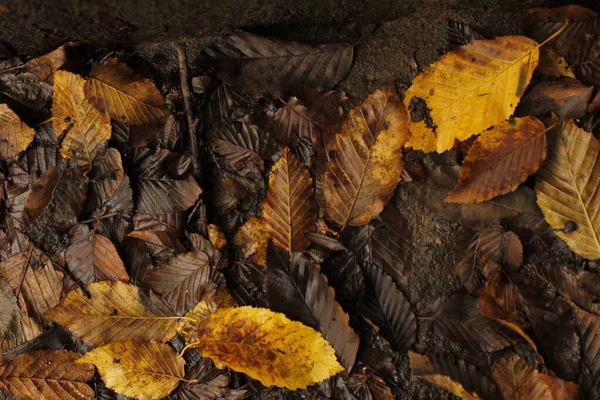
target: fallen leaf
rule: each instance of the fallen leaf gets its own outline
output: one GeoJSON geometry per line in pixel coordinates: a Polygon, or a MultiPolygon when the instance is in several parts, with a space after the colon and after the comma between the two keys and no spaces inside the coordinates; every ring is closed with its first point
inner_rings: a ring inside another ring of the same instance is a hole
{"type": "Polygon", "coordinates": [[[486,39],[484,35],[481,34],[468,24],[451,20],[448,20],[448,38],[449,44],[451,48],[456,48],[470,43],[476,40],[486,39]]]}
{"type": "Polygon", "coordinates": [[[21,121],[19,117],[5,104],[0,104],[0,158],[4,159],[8,159],[20,153],[26,149],[32,141],[35,135],[35,131],[27,125],[21,121]]]}
{"type": "Polygon", "coordinates": [[[68,58],[68,50],[73,47],[79,44],[76,42],[69,42],[62,45],[46,54],[28,61],[24,68],[25,72],[31,74],[40,81],[47,81],[55,71],[64,66],[68,58]]]}
{"type": "MultiPolygon", "coordinates": [[[[600,38],[596,35],[585,36],[585,37],[575,45],[567,55],[567,59],[571,67],[575,72],[577,78],[585,84],[594,85],[600,84],[600,38]]],[[[596,32],[600,32],[600,22],[598,22],[598,27],[596,32]]],[[[599,17],[596,21],[600,21],[599,17]]]]}
{"type": "Polygon", "coordinates": [[[498,125],[477,138],[470,148],[461,168],[461,177],[459,183],[448,195],[444,201],[448,203],[462,203],[466,204],[479,203],[513,191],[531,175],[539,169],[546,156],[546,146],[545,125],[536,117],[513,118],[498,125]]]}
{"type": "Polygon", "coordinates": [[[44,316],[48,320],[56,322],[68,328],[75,336],[92,345],[99,346],[109,342],[130,338],[134,339],[168,341],[175,335],[177,323],[180,318],[176,317],[164,301],[151,294],[147,295],[140,288],[130,284],[118,281],[114,282],[104,281],[86,285],[85,289],[89,296],[80,289],[69,292],[62,300],[59,305],[48,311],[44,316]]]}
{"type": "Polygon", "coordinates": [[[597,315],[586,311],[574,305],[572,307],[575,318],[576,325],[580,335],[583,348],[583,355],[586,362],[591,369],[593,375],[596,376],[600,371],[600,317],[597,315]]]}
{"type": "Polygon", "coordinates": [[[93,167],[89,174],[90,180],[86,210],[93,211],[102,208],[117,192],[125,178],[125,173],[122,164],[121,154],[115,148],[109,148],[102,157],[97,158],[94,163],[93,167]]]}
{"type": "Polygon", "coordinates": [[[540,74],[545,79],[557,79],[561,77],[566,77],[575,78],[575,75],[569,67],[567,60],[551,47],[547,46],[542,46],[540,49],[540,55],[539,64],[536,70],[536,74],[540,74]]]}
{"type": "Polygon", "coordinates": [[[71,244],[65,255],[67,267],[75,279],[84,284],[101,281],[128,281],[129,277],[113,243],[107,238],[101,235],[96,234],[95,230],[91,231],[84,225],[78,225],[72,232],[71,244]]]}
{"type": "Polygon", "coordinates": [[[209,258],[207,254],[201,251],[196,251],[177,255],[166,262],[158,266],[152,270],[145,276],[144,281],[146,285],[162,295],[164,299],[173,309],[177,315],[182,315],[193,308],[195,304],[199,301],[203,293],[210,281],[210,271],[209,258]]]}
{"type": "Polygon", "coordinates": [[[0,339],[13,338],[17,339],[21,337],[21,313],[15,296],[11,287],[5,279],[0,278],[0,339]]]}
{"type": "Polygon", "coordinates": [[[185,377],[189,380],[197,382],[192,383],[186,383],[177,390],[176,395],[177,400],[237,400],[243,398],[248,391],[244,389],[233,389],[229,387],[230,379],[228,372],[224,370],[218,370],[210,359],[201,358],[196,364],[189,369],[185,377]]]}
{"type": "Polygon", "coordinates": [[[297,97],[291,97],[287,102],[283,101],[283,106],[276,111],[274,118],[276,126],[277,138],[278,142],[284,146],[294,149],[298,146],[298,142],[300,138],[308,138],[314,143],[316,138],[314,130],[318,129],[312,120],[307,114],[307,109],[297,97]]]}
{"type": "Polygon", "coordinates": [[[169,395],[184,378],[184,369],[185,361],[178,357],[174,349],[168,345],[154,341],[146,341],[127,339],[102,346],[87,353],[75,362],[79,364],[92,364],[96,366],[102,379],[109,388],[120,394],[142,400],[159,400],[169,395]]]}
{"type": "Polygon", "coordinates": [[[411,348],[417,340],[417,321],[413,311],[411,305],[394,283],[390,276],[386,274],[376,265],[368,263],[363,268],[366,283],[367,293],[366,300],[359,305],[359,314],[371,321],[381,329],[381,334],[391,342],[396,350],[402,352],[411,348]]]}
{"type": "Polygon", "coordinates": [[[212,195],[214,205],[221,214],[236,208],[240,200],[245,197],[249,193],[246,189],[238,180],[231,178],[219,178],[215,185],[215,189],[212,195]]]}
{"type": "Polygon", "coordinates": [[[558,81],[544,81],[536,85],[523,99],[519,107],[520,113],[540,117],[550,116],[553,113],[564,120],[583,118],[587,113],[587,109],[595,87],[585,85],[573,78],[564,78],[558,81]]]}
{"type": "Polygon", "coordinates": [[[267,298],[271,310],[283,313],[289,318],[309,326],[322,333],[324,337],[333,347],[346,371],[351,371],[355,361],[359,343],[359,338],[349,325],[349,317],[335,300],[335,291],[328,286],[327,279],[320,272],[319,266],[313,264],[300,253],[293,254],[291,262],[288,254],[278,249],[271,244],[267,251],[267,271],[266,288],[267,298]]]}
{"type": "Polygon", "coordinates": [[[401,150],[409,135],[408,126],[408,115],[396,92],[395,86],[391,84],[369,95],[362,105],[352,110],[340,131],[336,136],[330,152],[331,159],[328,171],[317,184],[317,198],[326,218],[339,226],[341,231],[347,226],[356,226],[365,225],[380,213],[393,194],[395,187],[399,183],[403,164],[401,150]]]}
{"type": "Polygon", "coordinates": [[[600,154],[600,146],[598,142],[592,135],[577,127],[572,121],[568,121],[551,131],[548,136],[549,147],[547,160],[537,174],[536,186],[537,202],[543,213],[544,217],[559,237],[565,241],[574,252],[587,259],[600,259],[600,221],[596,218],[599,204],[596,198],[596,187],[600,180],[600,174],[598,169],[594,167],[600,154]],[[573,221],[576,225],[576,230],[565,234],[562,230],[569,221],[573,221]]]}
{"type": "Polygon", "coordinates": [[[386,384],[384,380],[378,376],[373,374],[366,375],[362,374],[353,374],[348,377],[347,382],[348,386],[358,398],[361,398],[377,400],[394,400],[394,396],[390,388],[386,384]]]}
{"type": "Polygon", "coordinates": [[[95,65],[90,72],[90,78],[85,84],[84,90],[86,98],[99,110],[114,119],[134,125],[147,124],[158,120],[167,114],[164,100],[160,92],[154,85],[151,80],[140,77],[124,63],[112,57],[103,65],[95,65]]]}
{"type": "Polygon", "coordinates": [[[278,98],[284,95],[291,95],[299,89],[307,87],[317,87],[330,90],[347,75],[353,60],[353,46],[348,44],[329,44],[315,45],[277,40],[244,32],[237,32],[222,36],[211,46],[205,50],[209,62],[217,67],[217,74],[225,83],[239,88],[256,98],[264,97],[278,98]]]}
{"type": "Polygon", "coordinates": [[[335,351],[321,335],[311,328],[287,318],[282,314],[262,308],[238,307],[221,309],[200,323],[197,329],[198,341],[187,345],[199,350],[201,354],[214,360],[217,365],[224,364],[237,371],[245,373],[251,377],[260,381],[263,385],[284,387],[293,390],[317,383],[344,370],[335,357],[335,351]]]}
{"type": "Polygon", "coordinates": [[[136,203],[136,208],[138,212],[153,214],[166,214],[185,210],[194,204],[202,191],[199,185],[191,174],[191,161],[187,156],[162,149],[137,148],[133,157],[133,166],[130,171],[136,178],[134,182],[138,195],[136,203]]]}
{"type": "Polygon", "coordinates": [[[64,71],[57,71],[54,75],[54,89],[52,111],[52,123],[56,134],[63,137],[61,148],[61,155],[66,158],[75,158],[79,166],[86,166],[90,168],[95,158],[104,150],[104,146],[111,136],[111,129],[110,118],[97,110],[86,100],[83,89],[85,84],[85,79],[75,74],[64,71]]]}
{"type": "Polygon", "coordinates": [[[266,230],[266,226],[260,218],[254,217],[249,220],[239,229],[234,238],[233,242],[235,245],[243,248],[242,254],[245,258],[249,258],[254,262],[260,265],[266,265],[266,256],[267,244],[270,236],[266,230]]]}
{"type": "Polygon", "coordinates": [[[0,364],[0,389],[4,394],[27,400],[37,400],[44,399],[53,400],[76,399],[95,399],[94,390],[84,382],[91,380],[95,372],[91,365],[77,365],[76,361],[81,358],[79,354],[63,350],[39,350],[23,354],[13,360],[0,364]]]}
{"type": "Polygon", "coordinates": [[[496,385],[479,371],[475,366],[467,363],[463,359],[455,360],[448,356],[440,355],[431,358],[409,351],[410,367],[413,374],[434,384],[466,400],[471,400],[488,399],[492,400],[500,398],[496,385]]]}
{"type": "Polygon", "coordinates": [[[411,137],[406,146],[418,150],[442,152],[451,148],[456,140],[463,141],[473,135],[481,133],[490,127],[503,122],[512,115],[538,63],[539,54],[538,45],[530,39],[520,36],[506,36],[488,40],[477,40],[443,56],[414,79],[412,84],[405,94],[405,103],[408,108],[415,97],[424,100],[436,127],[434,131],[423,122],[412,121],[410,125],[411,137]]]}

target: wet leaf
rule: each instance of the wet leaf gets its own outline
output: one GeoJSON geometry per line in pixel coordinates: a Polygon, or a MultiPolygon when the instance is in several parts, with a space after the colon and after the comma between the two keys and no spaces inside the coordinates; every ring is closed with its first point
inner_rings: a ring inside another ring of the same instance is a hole
{"type": "Polygon", "coordinates": [[[93,365],[77,365],[76,361],[81,358],[79,354],[63,350],[41,351],[30,352],[22,355],[11,361],[0,364],[0,389],[4,394],[17,397],[26,400],[37,400],[44,399],[53,400],[76,399],[94,399],[94,390],[84,382],[91,380],[94,374],[93,365]]]}
{"type": "Polygon", "coordinates": [[[243,372],[267,386],[272,385],[291,389],[304,388],[314,383],[319,382],[343,370],[335,358],[335,351],[318,332],[298,322],[291,321],[282,314],[273,312],[267,309],[247,307],[221,309],[200,323],[197,329],[199,340],[190,345],[198,349],[203,356],[211,358],[218,364],[224,364],[235,370],[243,372]]]}
{"type": "Polygon", "coordinates": [[[111,129],[110,118],[97,110],[86,100],[83,90],[85,83],[85,79],[75,74],[64,71],[57,71],[54,75],[54,89],[52,111],[53,127],[57,135],[64,136],[60,150],[63,157],[76,159],[78,164],[90,168],[94,160],[103,150],[104,146],[111,136],[111,129]]]}
{"type": "Polygon", "coordinates": [[[0,158],[5,159],[11,158],[25,150],[33,140],[35,134],[34,130],[20,120],[20,118],[5,104],[0,104],[0,158]]]}
{"type": "Polygon", "coordinates": [[[490,127],[503,122],[512,115],[538,63],[539,51],[536,42],[521,36],[505,36],[489,40],[477,40],[443,56],[414,79],[405,96],[405,103],[408,108],[415,97],[426,101],[433,122],[436,126],[435,131],[423,122],[411,122],[410,129],[412,136],[407,146],[418,150],[442,152],[451,148],[456,140],[463,141],[473,135],[481,133],[490,127]]]}
{"type": "Polygon", "coordinates": [[[134,165],[130,172],[135,178],[135,187],[138,193],[136,208],[138,212],[153,214],[164,214],[183,211],[193,205],[202,191],[199,185],[191,174],[191,161],[187,156],[161,149],[142,148],[135,151],[133,159],[134,165]]]}
{"type": "Polygon", "coordinates": [[[213,46],[209,47],[206,51],[210,63],[217,66],[217,74],[225,83],[241,89],[256,98],[264,97],[278,98],[284,95],[293,95],[295,91],[307,87],[317,87],[330,90],[347,75],[353,60],[353,46],[346,44],[332,44],[312,45],[296,42],[281,41],[244,32],[237,32],[220,37],[213,46]]]}
{"type": "Polygon", "coordinates": [[[566,242],[573,251],[585,258],[592,259],[600,259],[600,216],[597,210],[600,205],[596,198],[596,188],[600,180],[600,170],[594,167],[599,156],[600,146],[598,142],[592,135],[577,127],[572,121],[563,123],[548,134],[549,146],[547,159],[537,175],[536,188],[537,202],[543,213],[546,220],[554,230],[557,235],[566,242]],[[577,229],[572,232],[566,233],[561,231],[569,220],[577,223],[577,229]]]}
{"type": "Polygon", "coordinates": [[[524,114],[540,117],[550,116],[552,112],[563,120],[567,120],[577,118],[583,118],[587,112],[587,108],[594,90],[593,86],[589,86],[585,85],[573,78],[569,79],[564,78],[558,81],[544,81],[536,85],[523,99],[519,107],[520,112],[524,114]]]}
{"type": "Polygon", "coordinates": [[[154,341],[143,341],[129,339],[108,344],[90,351],[78,360],[78,364],[92,364],[96,366],[107,387],[120,394],[142,400],[157,400],[168,396],[177,386],[184,376],[184,360],[178,357],[174,349],[168,345],[154,341]]]}
{"type": "Polygon", "coordinates": [[[45,314],[45,318],[58,323],[66,327],[75,335],[87,343],[97,346],[110,342],[130,338],[142,340],[153,340],[166,341],[171,339],[176,333],[176,327],[179,319],[161,299],[151,294],[146,294],[139,288],[133,285],[118,281],[114,282],[103,281],[86,285],[85,289],[89,293],[89,297],[80,289],[70,292],[62,300],[58,306],[50,310],[45,314]]]}
{"type": "Polygon", "coordinates": [[[354,364],[359,343],[359,338],[349,325],[349,317],[335,300],[335,291],[328,286],[327,279],[320,272],[319,266],[312,263],[300,253],[295,253],[290,263],[289,254],[270,245],[267,251],[267,277],[266,286],[267,298],[271,310],[283,313],[289,318],[303,323],[322,333],[325,338],[333,347],[346,370],[351,371],[354,364]]]}
{"type": "Polygon", "coordinates": [[[391,84],[369,95],[362,105],[352,110],[337,136],[330,152],[331,159],[328,170],[317,186],[317,197],[326,218],[339,226],[341,231],[347,226],[356,226],[365,225],[379,213],[392,196],[395,188],[399,182],[403,165],[401,150],[409,135],[407,113],[396,92],[395,86],[391,84]]]}
{"type": "Polygon", "coordinates": [[[193,308],[196,303],[200,300],[203,292],[210,282],[210,271],[209,258],[207,254],[201,251],[196,251],[187,253],[180,254],[161,264],[152,270],[145,276],[144,281],[146,285],[162,295],[165,300],[173,309],[177,315],[182,315],[193,308]]]}
{"type": "Polygon", "coordinates": [[[409,351],[410,367],[413,374],[447,390],[463,399],[468,400],[486,399],[492,400],[500,398],[495,384],[485,376],[476,367],[461,360],[456,360],[448,356],[440,355],[431,358],[409,351]]]}
{"type": "Polygon", "coordinates": [[[534,117],[525,117],[510,120],[500,124],[478,137],[470,148],[461,168],[461,177],[459,183],[448,195],[444,201],[448,203],[479,203],[513,191],[531,175],[539,169],[546,156],[546,143],[545,128],[542,122],[534,117]]]}
{"type": "Polygon", "coordinates": [[[394,283],[390,277],[374,264],[368,264],[363,267],[367,291],[366,301],[359,305],[359,314],[368,319],[380,328],[382,333],[394,346],[397,350],[402,352],[411,348],[416,341],[417,327],[417,321],[413,312],[411,305],[394,283]]]}
{"type": "Polygon", "coordinates": [[[95,230],[91,232],[85,225],[77,225],[72,234],[72,240],[71,245],[68,249],[66,255],[67,267],[75,279],[84,284],[101,281],[128,281],[129,277],[125,269],[125,267],[113,243],[107,238],[101,235],[96,234],[95,230]]]}
{"type": "Polygon", "coordinates": [[[103,113],[107,114],[113,119],[135,125],[151,123],[158,120],[167,114],[163,97],[151,80],[140,77],[125,64],[114,58],[110,58],[105,65],[95,65],[90,72],[90,78],[85,84],[84,90],[86,98],[103,113]]]}

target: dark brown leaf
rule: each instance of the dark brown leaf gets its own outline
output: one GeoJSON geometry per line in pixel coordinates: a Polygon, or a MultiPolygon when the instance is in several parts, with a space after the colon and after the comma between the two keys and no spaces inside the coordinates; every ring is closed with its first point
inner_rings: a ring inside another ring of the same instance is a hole
{"type": "Polygon", "coordinates": [[[92,211],[102,208],[115,194],[125,178],[121,157],[120,153],[115,148],[111,148],[106,151],[104,155],[96,159],[90,174],[89,173],[90,181],[86,209],[92,211]]]}
{"type": "Polygon", "coordinates": [[[212,194],[213,198],[213,204],[221,214],[236,208],[240,199],[244,198],[248,193],[245,187],[237,180],[233,178],[228,178],[220,177],[215,183],[215,189],[212,194]]]}
{"type": "Polygon", "coordinates": [[[17,299],[15,296],[11,287],[5,279],[0,278],[0,339],[10,338],[17,339],[21,338],[21,327],[20,322],[21,316],[19,307],[17,303],[17,299]]]}
{"type": "Polygon", "coordinates": [[[347,75],[353,59],[353,46],[345,44],[334,44],[312,45],[296,42],[286,42],[244,32],[237,33],[225,35],[217,40],[215,44],[206,50],[210,63],[218,67],[218,76],[226,83],[237,87],[257,98],[264,97],[276,98],[292,95],[302,87],[317,87],[330,90],[347,75]]]}
{"type": "Polygon", "coordinates": [[[587,365],[591,368],[593,375],[597,375],[600,371],[600,316],[588,312],[574,305],[572,308],[578,330],[580,334],[583,348],[583,354],[587,365]]]}
{"type": "Polygon", "coordinates": [[[584,117],[587,112],[588,105],[594,90],[593,86],[589,86],[585,85],[573,78],[564,78],[558,81],[544,81],[534,86],[532,90],[528,92],[519,105],[519,112],[525,115],[531,115],[539,117],[545,117],[554,113],[564,120],[584,117]]]}
{"type": "Polygon", "coordinates": [[[468,24],[451,20],[448,20],[448,30],[449,42],[450,48],[457,48],[470,43],[475,40],[486,39],[486,37],[478,32],[468,24]]]}
{"type": "Polygon", "coordinates": [[[586,84],[592,85],[596,85],[600,84],[600,18],[596,19],[598,27],[594,36],[587,36],[577,43],[575,43],[573,48],[567,55],[567,59],[574,70],[576,75],[579,80],[586,84]]]}
{"type": "Polygon", "coordinates": [[[217,369],[211,359],[201,358],[198,362],[190,368],[186,374],[186,379],[196,381],[193,383],[188,383],[183,385],[176,393],[177,400],[234,400],[241,399],[246,394],[246,390],[229,388],[230,377],[226,371],[217,369]]]}
{"type": "Polygon", "coordinates": [[[279,108],[275,114],[275,122],[278,142],[283,146],[295,150],[299,143],[299,139],[304,138],[310,139],[311,143],[315,143],[317,138],[313,132],[316,128],[313,121],[307,114],[307,109],[297,97],[291,97],[287,102],[283,102],[283,107],[279,108]]]}

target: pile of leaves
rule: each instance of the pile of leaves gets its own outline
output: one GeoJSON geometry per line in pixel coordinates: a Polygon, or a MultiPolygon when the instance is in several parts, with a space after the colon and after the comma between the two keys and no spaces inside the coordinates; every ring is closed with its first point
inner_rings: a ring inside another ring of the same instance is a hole
{"type": "Polygon", "coordinates": [[[417,75],[405,91],[388,82],[359,102],[334,89],[351,70],[356,42],[315,45],[278,40],[239,31],[212,39],[197,60],[187,60],[185,45],[174,45],[179,61],[170,76],[153,81],[152,66],[135,67],[135,57],[123,51],[100,51],[82,43],[69,43],[39,58],[3,60],[0,72],[1,229],[0,234],[0,391],[7,396],[29,399],[135,398],[214,399],[273,398],[390,399],[436,396],[432,384],[465,399],[580,399],[598,392],[595,381],[600,372],[600,280],[594,260],[600,259],[600,144],[593,134],[600,124],[600,17],[593,11],[577,6],[531,10],[519,17],[525,36],[486,38],[465,23],[449,22],[451,50],[417,75]],[[393,198],[400,189],[462,224],[452,292],[417,312],[407,290],[414,273],[413,254],[424,251],[413,244],[407,219],[393,198]],[[558,236],[581,264],[561,265],[549,259],[530,257],[521,240],[544,247],[558,236]]]}

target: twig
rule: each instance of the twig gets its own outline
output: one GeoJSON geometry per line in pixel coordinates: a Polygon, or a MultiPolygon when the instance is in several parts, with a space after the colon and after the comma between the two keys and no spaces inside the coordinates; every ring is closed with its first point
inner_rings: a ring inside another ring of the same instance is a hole
{"type": "Polygon", "coordinates": [[[201,169],[199,159],[197,131],[198,120],[193,116],[191,102],[191,95],[189,83],[186,59],[186,51],[185,44],[180,42],[176,46],[178,57],[178,62],[180,74],[180,84],[182,93],[184,109],[188,127],[188,132],[191,154],[192,152],[192,162],[195,178],[200,179],[201,169]]]}
{"type": "Polygon", "coordinates": [[[19,285],[16,292],[16,296],[18,297],[21,291],[30,263],[33,251],[33,247],[31,244],[30,247],[29,252],[27,258],[19,284],[19,285]]]}

